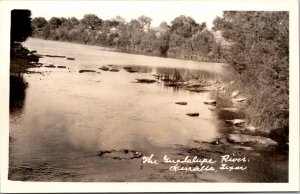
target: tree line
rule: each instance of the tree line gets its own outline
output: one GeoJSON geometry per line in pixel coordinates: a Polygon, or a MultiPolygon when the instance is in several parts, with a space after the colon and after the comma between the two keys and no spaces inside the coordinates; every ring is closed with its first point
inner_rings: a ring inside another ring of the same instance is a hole
{"type": "Polygon", "coordinates": [[[32,19],[33,36],[44,39],[66,41],[95,45],[113,47],[123,49],[139,51],[144,53],[196,60],[219,60],[222,58],[221,53],[221,43],[215,37],[215,33],[207,29],[205,21],[200,24],[190,17],[182,15],[174,19],[170,24],[163,22],[157,27],[151,27],[152,18],[143,15],[126,23],[125,19],[119,16],[109,20],[103,20],[96,15],[92,14],[86,14],[81,20],[74,17],[69,18],[59,17],[51,17],[48,21],[42,17],[37,17],[32,19]]]}

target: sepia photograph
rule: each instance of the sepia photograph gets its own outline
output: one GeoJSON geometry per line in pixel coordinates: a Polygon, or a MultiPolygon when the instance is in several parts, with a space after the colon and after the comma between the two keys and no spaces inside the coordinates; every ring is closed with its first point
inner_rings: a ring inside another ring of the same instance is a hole
{"type": "Polygon", "coordinates": [[[291,56],[291,20],[292,16],[290,8],[292,0],[283,9],[258,6],[254,9],[244,9],[200,1],[88,1],[63,2],[53,1],[34,1],[26,3],[9,4],[9,36],[7,84],[8,88],[7,169],[5,177],[10,183],[137,183],[279,183],[290,184],[292,171],[299,169],[299,159],[291,159],[291,155],[299,154],[298,148],[291,154],[291,146],[298,147],[299,137],[297,125],[291,125],[293,117],[300,116],[291,113],[290,83],[293,78],[290,74],[292,57],[298,57],[298,52],[291,56]]]}

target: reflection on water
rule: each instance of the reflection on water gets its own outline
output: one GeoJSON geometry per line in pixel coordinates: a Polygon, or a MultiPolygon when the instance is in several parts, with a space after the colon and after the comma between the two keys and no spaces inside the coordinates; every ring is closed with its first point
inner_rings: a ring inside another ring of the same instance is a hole
{"type": "Polygon", "coordinates": [[[27,84],[24,79],[23,76],[19,75],[11,75],[10,78],[10,99],[9,97],[10,114],[16,114],[22,112],[24,105],[24,100],[25,102],[27,84]]]}
{"type": "MultiPolygon", "coordinates": [[[[168,82],[185,80],[190,77],[198,77],[205,79],[217,79],[223,67],[219,64],[204,64],[196,62],[112,52],[97,49],[98,47],[39,40],[29,40],[25,45],[31,50],[37,50],[39,54],[60,55],[76,58],[71,61],[64,58],[47,57],[41,58],[40,62],[47,65],[66,66],[66,69],[41,67],[34,70],[42,73],[38,74],[24,75],[30,87],[23,91],[23,102],[19,109],[23,109],[23,114],[17,118],[11,113],[10,118],[10,134],[14,138],[10,161],[10,178],[16,180],[73,180],[73,177],[91,176],[96,171],[100,173],[116,173],[116,169],[109,169],[104,160],[100,160],[97,154],[99,150],[124,149],[138,150],[144,153],[158,154],[178,144],[186,145],[195,140],[210,140],[218,134],[215,117],[203,102],[209,98],[208,93],[196,93],[171,87],[166,87],[160,81],[168,82]],[[135,79],[153,79],[158,78],[159,82],[148,84],[137,83],[135,79]],[[99,67],[113,65],[108,67],[119,69],[119,72],[101,71],[99,67]],[[188,117],[185,113],[198,112],[200,117],[188,117]],[[77,73],[82,69],[97,71],[86,73],[77,73]],[[177,105],[178,100],[187,102],[186,106],[177,105]],[[132,71],[128,71],[131,67],[132,71]]],[[[10,106],[12,111],[14,106],[10,106]]]]}

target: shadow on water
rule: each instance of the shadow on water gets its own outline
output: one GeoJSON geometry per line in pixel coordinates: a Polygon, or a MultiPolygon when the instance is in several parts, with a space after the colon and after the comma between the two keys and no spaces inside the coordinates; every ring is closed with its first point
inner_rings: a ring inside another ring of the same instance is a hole
{"type": "Polygon", "coordinates": [[[22,75],[11,75],[10,78],[10,99],[9,104],[10,110],[10,114],[16,114],[22,112],[22,111],[24,107],[24,103],[26,95],[26,89],[28,86],[28,84],[24,79],[22,75]]]}

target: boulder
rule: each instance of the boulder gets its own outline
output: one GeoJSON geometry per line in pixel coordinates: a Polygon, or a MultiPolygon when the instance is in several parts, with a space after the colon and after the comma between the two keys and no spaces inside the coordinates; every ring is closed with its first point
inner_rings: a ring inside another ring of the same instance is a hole
{"type": "Polygon", "coordinates": [[[175,102],[175,104],[182,105],[187,105],[187,102],[175,102]]]}
{"type": "Polygon", "coordinates": [[[188,113],[185,115],[192,117],[198,117],[199,115],[199,113],[188,113]]]}
{"type": "Polygon", "coordinates": [[[241,134],[230,134],[228,135],[227,136],[227,140],[230,142],[244,144],[251,144],[259,146],[276,146],[279,144],[273,140],[269,138],[260,136],[256,136],[241,134]]]}
{"type": "Polygon", "coordinates": [[[225,120],[226,123],[233,125],[240,125],[246,122],[245,121],[244,119],[234,119],[232,120],[225,120]]]}
{"type": "Polygon", "coordinates": [[[204,101],[204,104],[216,106],[216,100],[207,100],[209,101],[204,101]]]}

